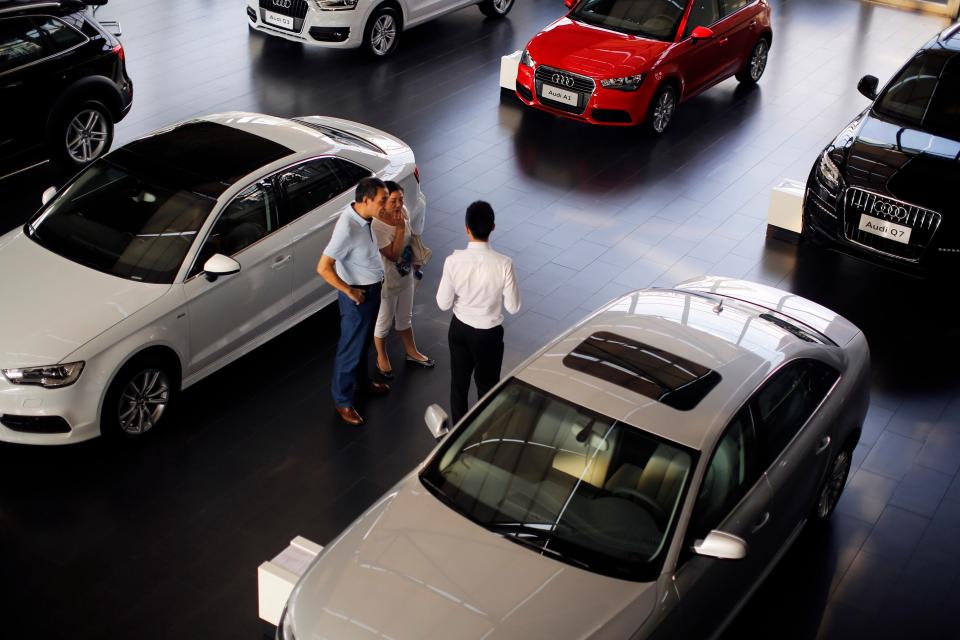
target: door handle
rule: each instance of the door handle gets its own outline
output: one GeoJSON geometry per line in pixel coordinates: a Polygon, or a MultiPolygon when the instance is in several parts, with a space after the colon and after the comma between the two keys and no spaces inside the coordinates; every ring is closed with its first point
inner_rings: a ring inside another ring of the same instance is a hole
{"type": "Polygon", "coordinates": [[[722,45],[724,45],[728,43],[729,42],[729,38],[725,37],[719,40],[719,44],[722,45]]]}
{"type": "Polygon", "coordinates": [[[291,259],[292,255],[286,255],[284,256],[277,256],[274,261],[271,268],[275,269],[281,268],[284,265],[291,259]]]}
{"type": "Polygon", "coordinates": [[[764,527],[766,526],[770,519],[770,512],[765,512],[758,522],[754,526],[752,529],[752,533],[756,533],[764,527]]]}
{"type": "Polygon", "coordinates": [[[819,455],[828,449],[832,441],[829,435],[823,438],[820,442],[815,452],[815,455],[819,455]]]}

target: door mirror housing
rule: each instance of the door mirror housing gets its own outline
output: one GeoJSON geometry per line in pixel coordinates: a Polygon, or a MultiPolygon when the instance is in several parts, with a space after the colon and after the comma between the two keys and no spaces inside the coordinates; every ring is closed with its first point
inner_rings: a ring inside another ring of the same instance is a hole
{"type": "Polygon", "coordinates": [[[425,422],[428,428],[435,439],[439,439],[449,432],[449,416],[438,404],[431,404],[426,410],[424,417],[425,422]]]}
{"type": "Polygon", "coordinates": [[[57,192],[57,187],[51,186],[46,189],[42,194],[41,199],[42,205],[46,205],[53,199],[57,192]]]}
{"type": "Polygon", "coordinates": [[[222,254],[215,254],[208,259],[204,264],[203,271],[207,279],[212,282],[223,276],[231,275],[237,273],[241,270],[241,265],[233,259],[222,254]]]}
{"type": "Polygon", "coordinates": [[[704,40],[710,39],[714,37],[714,31],[708,27],[702,26],[698,26],[693,29],[690,35],[693,41],[704,40]]]}
{"type": "Polygon", "coordinates": [[[577,4],[578,0],[564,0],[564,3],[567,8],[571,9],[577,4]]]}
{"type": "Polygon", "coordinates": [[[721,559],[739,560],[747,556],[748,546],[744,540],[736,536],[717,530],[712,530],[704,540],[699,540],[694,543],[694,552],[699,555],[721,559]]]}
{"type": "Polygon", "coordinates": [[[878,96],[878,91],[879,81],[877,77],[870,75],[865,75],[860,80],[858,84],[858,91],[863,95],[872,101],[876,100],[878,96]]]}

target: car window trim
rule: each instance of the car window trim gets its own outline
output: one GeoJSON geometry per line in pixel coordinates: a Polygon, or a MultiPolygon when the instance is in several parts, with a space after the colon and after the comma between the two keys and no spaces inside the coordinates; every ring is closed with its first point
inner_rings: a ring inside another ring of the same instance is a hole
{"type": "MultiPolygon", "coordinates": [[[[691,34],[686,32],[695,4],[698,0],[690,0],[686,16],[678,32],[679,39],[677,43],[682,43],[692,39],[691,34]]],[[[720,0],[712,0],[716,5],[718,19],[708,25],[697,25],[700,26],[704,26],[712,29],[715,25],[724,20],[728,16],[723,16],[721,13],[721,9],[720,0]]]]}
{"type": "MultiPolygon", "coordinates": [[[[305,163],[324,158],[343,159],[331,153],[324,153],[310,158],[294,161],[263,176],[250,181],[240,187],[225,205],[216,211],[214,220],[209,226],[207,231],[194,254],[182,284],[186,284],[202,274],[202,270],[190,276],[194,269],[202,248],[223,212],[230,206],[239,195],[249,187],[264,181],[270,181],[273,185],[274,191],[277,191],[276,177],[282,172],[305,163]]],[[[269,238],[293,222],[312,212],[308,212],[284,225],[280,225],[280,204],[281,196],[278,195],[276,208],[277,228],[256,242],[246,247],[234,255],[239,255],[263,241],[269,238]]],[[[325,204],[351,190],[347,188],[329,200],[325,204]]],[[[358,163],[346,160],[362,168],[367,168],[358,163]]],[[[377,172],[367,169],[375,177],[377,172]]],[[[329,224],[332,219],[325,220],[323,224],[329,224]]],[[[285,193],[282,198],[286,206],[286,198],[285,193]]]]}
{"type": "Polygon", "coordinates": [[[723,13],[723,2],[726,0],[719,0],[719,7],[721,12],[721,16],[720,20],[723,20],[731,16],[733,16],[748,8],[749,8],[758,3],[759,0],[750,0],[746,4],[735,10],[729,13],[723,13]]]}
{"type": "MultiPolygon", "coordinates": [[[[15,16],[8,19],[25,18],[29,19],[33,18],[52,19],[56,21],[79,34],[84,40],[71,47],[8,70],[0,72],[0,77],[17,72],[35,65],[49,61],[67,54],[89,43],[92,39],[72,25],[55,16],[37,15],[29,14],[31,15],[15,16]]],[[[41,38],[45,43],[49,43],[49,37],[41,31],[41,38]]]]}

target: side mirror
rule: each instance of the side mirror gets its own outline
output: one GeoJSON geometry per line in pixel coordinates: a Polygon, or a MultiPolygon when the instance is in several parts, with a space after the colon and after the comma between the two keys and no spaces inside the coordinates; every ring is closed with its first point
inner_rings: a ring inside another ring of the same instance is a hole
{"type": "Polygon", "coordinates": [[[449,417],[445,411],[437,404],[432,404],[426,410],[424,417],[425,422],[428,428],[435,439],[439,439],[449,432],[449,417]]]}
{"type": "Polygon", "coordinates": [[[566,7],[571,9],[577,4],[578,0],[564,0],[564,3],[566,7]]]}
{"type": "Polygon", "coordinates": [[[872,101],[877,99],[878,95],[878,91],[879,81],[877,77],[870,75],[866,75],[861,78],[858,84],[858,91],[863,95],[872,101]]]}
{"type": "Polygon", "coordinates": [[[693,29],[690,35],[693,41],[704,40],[713,38],[715,34],[712,29],[704,26],[698,26],[693,29]]]}
{"type": "Polygon", "coordinates": [[[46,205],[53,199],[57,192],[57,188],[52,186],[43,191],[41,198],[42,205],[46,205]]]}
{"type": "Polygon", "coordinates": [[[206,261],[203,268],[204,273],[207,279],[212,282],[221,276],[231,275],[237,273],[241,270],[241,265],[236,261],[222,254],[215,254],[206,261]]]}
{"type": "Polygon", "coordinates": [[[721,559],[730,559],[735,560],[745,558],[748,552],[748,545],[744,540],[736,536],[717,530],[712,530],[704,540],[699,540],[694,543],[694,551],[699,555],[721,559]]]}

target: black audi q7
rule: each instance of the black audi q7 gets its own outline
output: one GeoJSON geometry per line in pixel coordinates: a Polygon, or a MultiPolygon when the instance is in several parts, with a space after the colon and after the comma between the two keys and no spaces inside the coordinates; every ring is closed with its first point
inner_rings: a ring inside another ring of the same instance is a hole
{"type": "Polygon", "coordinates": [[[878,78],[865,75],[857,88],[874,103],[857,117],[827,147],[815,163],[808,180],[803,207],[803,237],[858,257],[915,275],[932,276],[960,266],[960,200],[956,194],[960,180],[960,24],[952,26],[921,48],[878,94],[878,78]]]}

